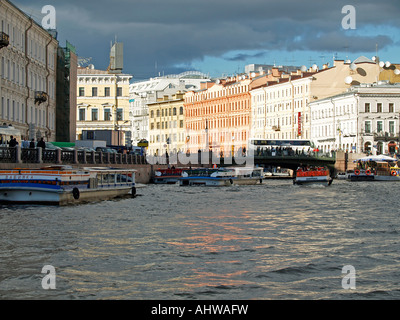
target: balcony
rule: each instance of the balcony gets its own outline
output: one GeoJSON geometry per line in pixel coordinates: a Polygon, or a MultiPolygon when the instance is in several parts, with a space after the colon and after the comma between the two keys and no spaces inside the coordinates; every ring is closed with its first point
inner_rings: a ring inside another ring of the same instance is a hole
{"type": "Polygon", "coordinates": [[[374,140],[377,141],[382,141],[386,142],[393,141],[399,141],[399,135],[395,133],[381,132],[377,132],[379,133],[374,133],[374,140]]]}
{"type": "Polygon", "coordinates": [[[35,105],[37,102],[40,106],[40,104],[46,102],[48,100],[48,96],[46,92],[40,91],[36,91],[35,94],[35,105]]]}
{"type": "Polygon", "coordinates": [[[0,49],[4,47],[7,47],[9,44],[9,36],[3,32],[0,32],[0,49]]]}

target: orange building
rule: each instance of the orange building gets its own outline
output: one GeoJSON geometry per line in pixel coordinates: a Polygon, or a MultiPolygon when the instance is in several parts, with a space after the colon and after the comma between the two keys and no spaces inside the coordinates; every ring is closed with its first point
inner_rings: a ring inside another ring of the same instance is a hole
{"type": "Polygon", "coordinates": [[[251,97],[250,92],[252,87],[262,84],[280,77],[281,73],[277,68],[273,68],[272,72],[267,75],[262,75],[254,73],[219,79],[213,82],[204,83],[202,89],[198,91],[191,91],[186,93],[184,106],[187,135],[187,142],[186,151],[193,153],[198,152],[198,150],[209,151],[219,154],[223,153],[225,155],[235,153],[241,149],[247,148],[248,140],[251,136],[251,97]]]}

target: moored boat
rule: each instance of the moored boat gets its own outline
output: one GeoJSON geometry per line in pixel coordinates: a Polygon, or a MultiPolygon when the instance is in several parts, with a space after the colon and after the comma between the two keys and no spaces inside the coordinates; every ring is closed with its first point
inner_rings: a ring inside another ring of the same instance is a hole
{"type": "Polygon", "coordinates": [[[168,169],[160,169],[156,170],[154,174],[153,181],[156,184],[176,184],[182,176],[182,174],[185,169],[183,168],[170,168],[168,169]]]}
{"type": "Polygon", "coordinates": [[[326,185],[328,186],[332,184],[333,180],[330,176],[330,173],[328,169],[324,167],[317,167],[315,168],[299,168],[296,170],[295,177],[293,181],[293,183],[298,185],[311,184],[319,184],[326,185]]]}
{"type": "Polygon", "coordinates": [[[131,169],[97,168],[92,168],[74,169],[69,166],[50,166],[37,169],[22,169],[0,170],[0,203],[7,204],[35,204],[64,205],[111,199],[128,195],[136,196],[135,177],[135,170],[131,169]]]}
{"type": "Polygon", "coordinates": [[[232,167],[232,168],[235,172],[235,178],[237,178],[233,180],[233,184],[238,185],[254,185],[259,183],[261,184],[264,177],[263,168],[253,167],[232,167]]]}
{"type": "Polygon", "coordinates": [[[361,158],[353,161],[357,163],[357,166],[353,173],[349,176],[351,181],[400,181],[400,169],[398,165],[398,160],[394,158],[382,155],[378,156],[373,156],[361,158]]]}
{"type": "Polygon", "coordinates": [[[228,186],[233,185],[235,180],[237,179],[235,176],[235,172],[233,169],[217,168],[196,168],[196,169],[183,170],[182,176],[179,180],[180,186],[194,186],[198,185],[207,186],[228,186]]]}

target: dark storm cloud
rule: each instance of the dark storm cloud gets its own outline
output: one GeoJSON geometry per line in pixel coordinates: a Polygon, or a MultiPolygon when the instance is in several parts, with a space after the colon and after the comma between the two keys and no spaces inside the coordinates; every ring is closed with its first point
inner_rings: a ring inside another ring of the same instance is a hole
{"type": "Polygon", "coordinates": [[[259,53],[251,54],[241,53],[237,54],[232,57],[226,57],[223,59],[230,61],[244,61],[250,58],[259,58],[264,57],[266,53],[264,52],[257,52],[259,53]]]}
{"type": "Polygon", "coordinates": [[[351,3],[347,0],[326,0],[322,1],[308,0],[195,0],[99,0],[95,1],[69,0],[68,2],[59,0],[47,1],[18,0],[18,3],[30,8],[36,8],[39,12],[42,5],[51,4],[57,9],[57,22],[60,35],[77,46],[78,54],[85,56],[91,56],[96,66],[103,67],[100,63],[107,64],[110,42],[117,35],[119,41],[124,42],[125,72],[146,76],[154,76],[155,66],[167,72],[175,72],[174,65],[190,65],[191,61],[201,60],[206,56],[222,56],[228,52],[242,50],[247,52],[228,58],[233,61],[243,61],[251,56],[247,51],[254,50],[264,52],[271,50],[294,50],[339,51],[343,48],[351,52],[373,51],[378,42],[381,49],[393,44],[393,40],[385,34],[357,35],[342,29],[341,22],[344,16],[341,11],[343,6],[350,4],[356,8],[357,28],[368,25],[388,25],[399,27],[400,7],[397,0],[358,0],[351,3]]]}

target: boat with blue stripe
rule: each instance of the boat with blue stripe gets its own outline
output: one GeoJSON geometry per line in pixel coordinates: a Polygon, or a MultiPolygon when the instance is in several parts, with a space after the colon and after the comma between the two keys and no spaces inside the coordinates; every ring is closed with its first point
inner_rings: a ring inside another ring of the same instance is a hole
{"type": "Polygon", "coordinates": [[[135,177],[136,170],[130,169],[108,168],[77,168],[75,169],[70,166],[49,166],[38,169],[22,169],[0,170],[0,203],[5,204],[33,204],[66,205],[103,200],[107,200],[128,195],[136,196],[135,177]]]}

